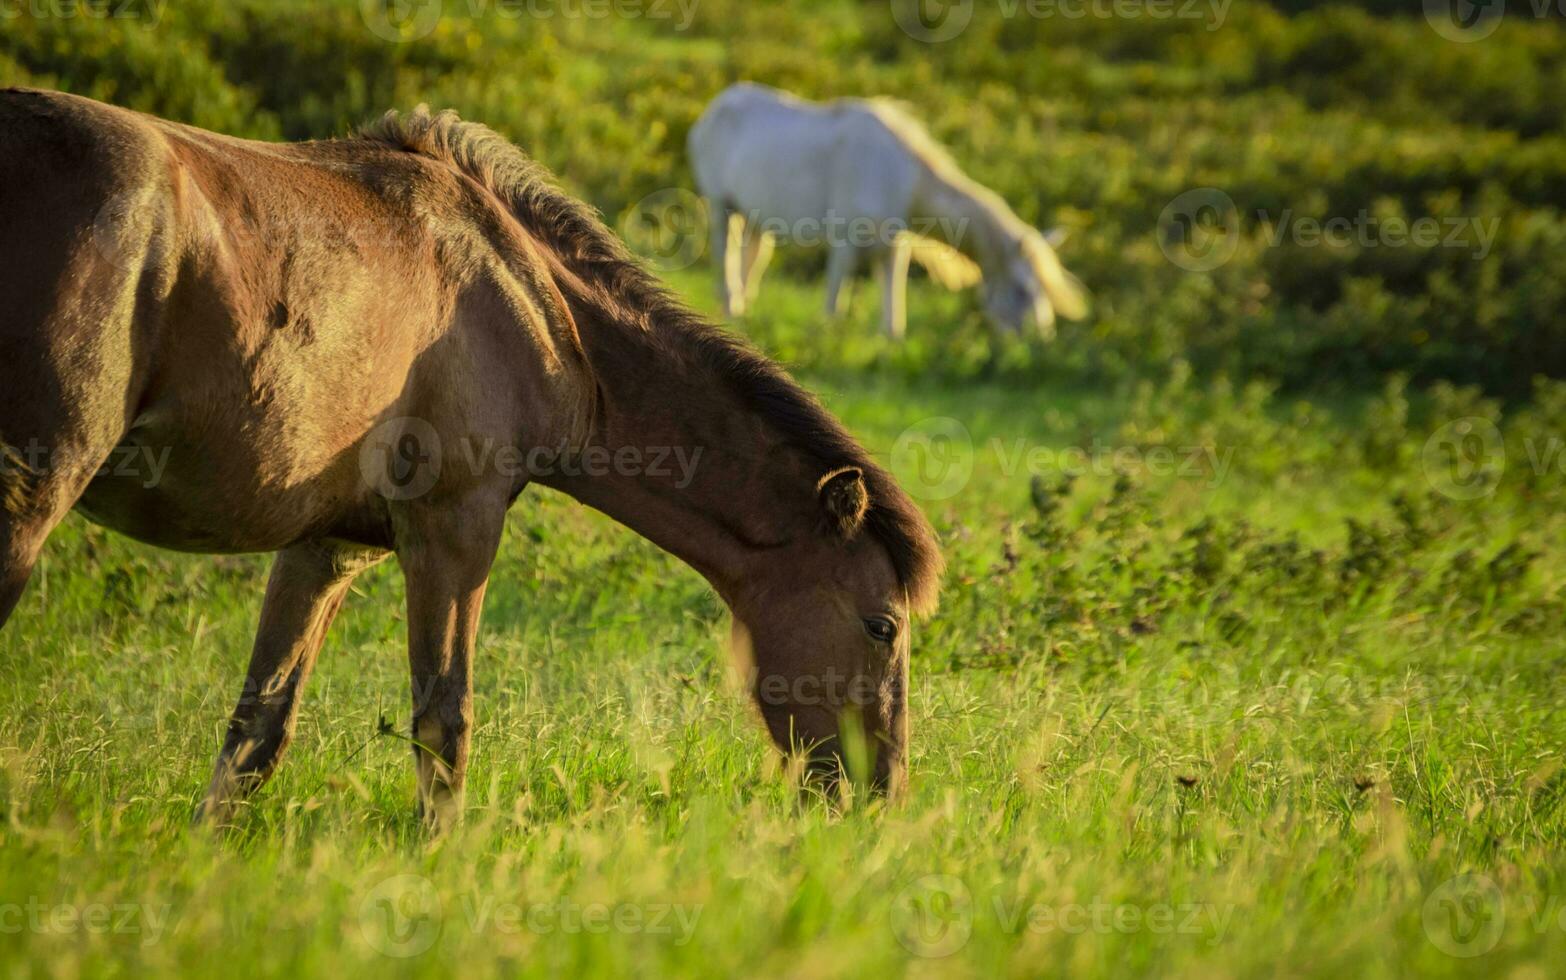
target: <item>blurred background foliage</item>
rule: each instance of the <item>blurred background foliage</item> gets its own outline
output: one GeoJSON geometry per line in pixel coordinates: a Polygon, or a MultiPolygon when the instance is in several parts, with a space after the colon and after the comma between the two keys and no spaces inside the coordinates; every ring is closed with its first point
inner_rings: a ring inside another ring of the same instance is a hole
{"type": "MultiPolygon", "coordinates": [[[[58,87],[228,133],[278,140],[339,136],[390,107],[450,106],[509,135],[614,219],[648,193],[690,185],[684,135],[710,97],[732,81],[751,78],[813,97],[876,94],[906,98],[973,176],[997,189],[1027,221],[1071,230],[1063,257],[1095,292],[1096,315],[1051,346],[1035,345],[973,364],[931,343],[889,361],[913,373],[983,370],[1038,378],[1053,370],[1109,379],[1163,374],[1172,363],[1295,389],[1377,385],[1387,375],[1479,385],[1495,396],[1527,398],[1536,375],[1566,376],[1566,98],[1566,29],[1558,17],[1515,11],[1484,41],[1458,44],[1438,36],[1414,2],[1281,0],[1196,5],[1200,18],[1001,16],[999,5],[979,0],[972,22],[957,40],[928,45],[901,31],[886,0],[792,4],[740,0],[697,0],[688,26],[676,0],[658,3],[663,16],[589,16],[581,2],[507,7],[490,0],[449,0],[430,34],[398,43],[376,34],[356,0],[118,0],[111,16],[12,16],[0,30],[0,82],[58,87]],[[1160,245],[1160,214],[1184,191],[1215,186],[1235,201],[1236,255],[1211,273],[1191,272],[1169,261],[1160,245]],[[1271,236],[1281,215],[1405,222],[1430,217],[1496,233],[1487,252],[1470,235],[1455,245],[1322,244],[1271,236]]],[[[988,345],[972,299],[943,304],[935,334],[988,345]]],[[[784,272],[814,274],[815,256],[786,255],[784,272]]]]}

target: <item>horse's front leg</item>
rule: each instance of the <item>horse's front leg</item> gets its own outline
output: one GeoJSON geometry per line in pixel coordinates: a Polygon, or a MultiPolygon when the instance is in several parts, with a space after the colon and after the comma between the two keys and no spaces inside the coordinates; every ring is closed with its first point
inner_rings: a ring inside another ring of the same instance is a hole
{"type": "Polygon", "coordinates": [[[506,497],[474,494],[460,504],[430,505],[410,510],[399,522],[397,553],[406,581],[412,702],[412,729],[420,815],[427,827],[438,832],[454,825],[461,816],[472,721],[471,658],[489,572],[498,547],[506,506],[506,497]]]}
{"type": "Polygon", "coordinates": [[[760,282],[772,257],[774,249],[774,237],[754,224],[747,224],[744,231],[741,264],[741,279],[743,283],[745,310],[753,309],[759,292],[760,282]]]}
{"type": "Polygon", "coordinates": [[[911,247],[907,242],[899,240],[895,242],[880,255],[877,262],[878,275],[881,281],[883,331],[890,338],[899,340],[904,337],[906,328],[906,303],[908,275],[911,256],[911,247]]]}
{"type": "Polygon", "coordinates": [[[196,814],[197,822],[226,822],[235,804],[256,790],[275,769],[292,738],[301,691],[315,663],[321,645],[355,575],[384,558],[384,553],[321,542],[308,542],[283,550],[274,560],[244,688],[234,710],[209,788],[196,814]]]}

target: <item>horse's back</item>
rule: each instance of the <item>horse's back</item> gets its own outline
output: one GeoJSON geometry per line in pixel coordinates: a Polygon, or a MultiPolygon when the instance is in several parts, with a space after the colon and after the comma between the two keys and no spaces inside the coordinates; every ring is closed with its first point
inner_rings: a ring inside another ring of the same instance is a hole
{"type": "Polygon", "coordinates": [[[916,163],[867,102],[850,99],[817,104],[765,86],[740,82],[717,96],[691,132],[690,155],[701,193],[745,214],[789,223],[822,219],[845,221],[865,217],[879,220],[904,217],[916,163]]]}
{"type": "MultiPolygon", "coordinates": [[[[0,371],[16,372],[0,385],[0,441],[13,447],[44,446],[50,456],[99,473],[81,492],[81,508],[101,523],[153,544],[199,551],[269,550],[285,545],[351,503],[357,487],[351,447],[406,384],[408,367],[436,320],[431,290],[403,288],[435,277],[415,275],[423,226],[408,221],[409,205],[388,203],[407,190],[376,190],[337,147],[305,149],[233,139],[57,92],[0,91],[0,283],[10,299],[0,325],[0,371]]],[[[395,163],[388,166],[384,185],[411,183],[395,163]]]]}

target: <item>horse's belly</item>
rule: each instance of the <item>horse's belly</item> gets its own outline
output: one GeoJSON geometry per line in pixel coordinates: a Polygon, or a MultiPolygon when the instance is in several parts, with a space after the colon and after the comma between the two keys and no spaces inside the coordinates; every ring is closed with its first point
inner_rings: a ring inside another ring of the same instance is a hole
{"type": "Polygon", "coordinates": [[[278,481],[236,440],[226,445],[165,442],[153,437],[141,437],[118,445],[90,483],[76,506],[91,520],[140,541],[169,549],[205,553],[234,553],[274,551],[302,539],[322,534],[344,521],[352,508],[352,484],[340,475],[341,464],[328,466],[313,474],[296,473],[289,481],[278,481]]]}

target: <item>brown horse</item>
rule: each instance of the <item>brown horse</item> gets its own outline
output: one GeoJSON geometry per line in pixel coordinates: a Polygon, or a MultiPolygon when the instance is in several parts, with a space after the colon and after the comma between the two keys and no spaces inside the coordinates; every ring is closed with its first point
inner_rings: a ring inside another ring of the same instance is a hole
{"type": "Polygon", "coordinates": [[[272,772],[290,739],[301,689],[354,575],[394,553],[405,575],[418,798],[424,819],[443,827],[460,814],[472,714],[470,669],[481,604],[508,506],[531,481],[562,491],[614,518],[696,568],[725,600],[750,659],[754,694],[771,737],[784,751],[806,750],[812,766],[838,771],[851,744],[868,745],[875,785],[895,790],[906,771],[908,619],[933,605],[942,558],[919,510],[834,418],[776,366],[687,310],[647,274],[589,208],[558,189],[546,170],[491,131],[447,113],[390,114],[356,139],[278,145],[230,138],[56,92],[0,90],[0,373],[0,628],[11,615],[49,532],[71,510],[149,544],[204,553],[276,551],[248,676],[200,812],[220,817],[272,772]]]}

